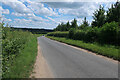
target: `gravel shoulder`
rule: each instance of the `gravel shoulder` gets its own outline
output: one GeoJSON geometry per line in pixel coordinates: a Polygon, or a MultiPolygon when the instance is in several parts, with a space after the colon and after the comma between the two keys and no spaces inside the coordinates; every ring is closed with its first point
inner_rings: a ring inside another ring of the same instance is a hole
{"type": "Polygon", "coordinates": [[[42,54],[42,52],[39,45],[38,46],[38,53],[36,58],[36,62],[35,62],[33,71],[31,75],[30,74],[30,78],[53,78],[53,76],[44,58],[42,54]]]}

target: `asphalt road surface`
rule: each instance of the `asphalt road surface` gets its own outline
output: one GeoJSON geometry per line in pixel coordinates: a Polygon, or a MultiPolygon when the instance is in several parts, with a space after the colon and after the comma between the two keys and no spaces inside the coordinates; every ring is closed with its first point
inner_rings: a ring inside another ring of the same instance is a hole
{"type": "Polygon", "coordinates": [[[38,38],[39,44],[43,55],[51,71],[55,78],[118,78],[118,63],[102,57],[100,57],[97,55],[96,55],[82,51],[83,50],[79,50],[69,46],[65,45],[64,44],[47,38],[43,36],[38,38]]]}

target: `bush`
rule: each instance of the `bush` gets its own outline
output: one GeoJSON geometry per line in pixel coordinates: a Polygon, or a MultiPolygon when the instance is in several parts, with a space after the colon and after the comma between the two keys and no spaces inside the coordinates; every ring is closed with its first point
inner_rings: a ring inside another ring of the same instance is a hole
{"type": "Polygon", "coordinates": [[[84,40],[85,32],[83,30],[79,30],[75,32],[73,36],[73,39],[78,40],[84,40]]]}
{"type": "Polygon", "coordinates": [[[114,22],[110,22],[112,23],[108,23],[104,24],[102,28],[100,28],[99,38],[99,42],[102,43],[115,44],[116,44],[117,40],[118,30],[119,25],[118,27],[118,23],[114,22]]]}
{"type": "Polygon", "coordinates": [[[69,38],[77,40],[82,40],[86,42],[91,42],[96,41],[98,36],[97,37],[98,32],[98,28],[97,27],[93,28],[90,27],[85,30],[80,30],[74,31],[74,30],[73,28],[70,32],[69,30],[69,38]]]}
{"type": "Polygon", "coordinates": [[[74,35],[76,31],[74,28],[71,28],[69,31],[69,38],[73,39],[74,35]]]}
{"type": "Polygon", "coordinates": [[[2,36],[3,34],[2,39],[2,72],[3,70],[2,74],[3,78],[9,71],[10,66],[14,65],[13,64],[13,62],[18,54],[23,50],[24,46],[27,42],[29,39],[28,39],[31,34],[30,32],[17,31],[13,31],[12,29],[8,27],[4,27],[2,26],[3,31],[2,36]]]}
{"type": "Polygon", "coordinates": [[[94,28],[90,27],[87,27],[83,29],[79,30],[75,29],[76,28],[72,28],[69,30],[69,34],[68,32],[53,32],[48,34],[48,36],[61,37],[67,37],[71,39],[78,40],[82,40],[86,42],[99,42],[101,44],[107,44],[120,45],[120,41],[119,43],[120,39],[120,28],[118,24],[119,23],[113,22],[109,23],[107,23],[103,25],[103,26],[99,28],[97,27],[92,27],[94,28]]]}
{"type": "Polygon", "coordinates": [[[68,32],[61,32],[57,31],[59,32],[51,32],[47,34],[48,36],[61,37],[68,37],[68,32]]]}
{"type": "Polygon", "coordinates": [[[94,28],[87,28],[89,29],[85,31],[85,35],[83,40],[87,42],[92,42],[97,41],[98,37],[98,28],[96,27],[94,28]]]}

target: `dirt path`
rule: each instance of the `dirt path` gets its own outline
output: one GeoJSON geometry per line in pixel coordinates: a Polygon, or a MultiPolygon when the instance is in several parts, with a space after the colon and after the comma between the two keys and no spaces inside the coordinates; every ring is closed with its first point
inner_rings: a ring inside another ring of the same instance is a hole
{"type": "Polygon", "coordinates": [[[30,77],[31,78],[53,78],[53,76],[44,58],[41,52],[40,47],[38,44],[38,53],[36,58],[36,62],[35,62],[33,71],[30,77]]]}

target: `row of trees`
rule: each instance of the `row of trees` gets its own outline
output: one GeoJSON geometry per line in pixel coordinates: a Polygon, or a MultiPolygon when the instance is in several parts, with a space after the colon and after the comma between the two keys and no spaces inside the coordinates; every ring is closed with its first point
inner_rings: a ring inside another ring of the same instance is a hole
{"type": "Polygon", "coordinates": [[[53,33],[49,34],[50,36],[61,37],[66,37],[72,39],[78,40],[82,40],[86,42],[97,42],[101,44],[107,44],[120,45],[120,17],[120,2],[116,2],[116,3],[112,5],[112,7],[108,9],[107,14],[105,15],[105,11],[103,7],[101,5],[100,8],[93,13],[94,16],[93,17],[94,20],[92,21],[91,26],[89,25],[87,19],[86,21],[86,16],[84,19],[81,25],[79,26],[77,25],[77,21],[75,18],[71,23],[70,25],[69,20],[66,24],[62,23],[58,25],[55,29],[57,31],[69,31],[68,33],[64,32],[66,33],[56,32],[58,33],[53,33]]]}
{"type": "Polygon", "coordinates": [[[100,8],[93,13],[95,15],[93,17],[94,21],[92,21],[92,26],[94,26],[103,27],[101,26],[107,22],[109,22],[109,23],[113,21],[118,22],[120,23],[120,2],[116,2],[115,4],[112,4],[111,9],[110,7],[106,13],[107,13],[105,16],[105,12],[104,7],[100,6],[100,8]]]}
{"type": "Polygon", "coordinates": [[[116,45],[120,45],[120,28],[117,22],[113,21],[115,22],[106,23],[101,27],[87,27],[83,29],[78,29],[72,28],[68,31],[63,32],[65,31],[60,32],[62,31],[53,32],[46,34],[49,36],[60,37],[64,37],[76,40],[81,40],[85,42],[89,42],[94,43],[92,42],[97,42],[101,44],[109,44],[116,45]]]}
{"type": "MultiPolygon", "coordinates": [[[[99,9],[94,12],[93,15],[93,20],[91,24],[91,28],[92,27],[99,27],[97,28],[104,26],[102,25],[108,22],[109,23],[114,21],[119,23],[120,25],[120,2],[116,2],[115,4],[112,4],[111,8],[108,9],[108,11],[106,11],[103,9],[105,8],[100,5],[99,9]]],[[[65,24],[63,22],[57,26],[54,30],[57,31],[69,31],[71,27],[72,28],[79,29],[84,29],[86,27],[90,26],[88,23],[89,22],[85,19],[87,18],[85,17],[81,25],[79,26],[77,25],[77,21],[75,18],[71,23],[71,25],[69,21],[65,24]]]]}

